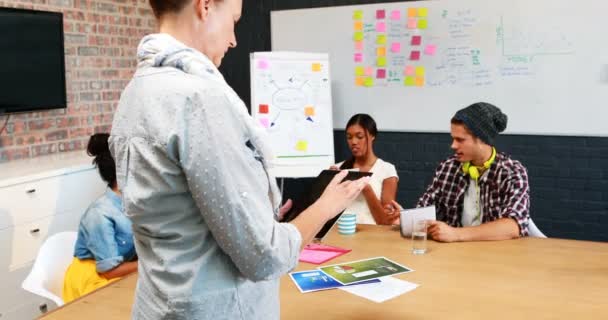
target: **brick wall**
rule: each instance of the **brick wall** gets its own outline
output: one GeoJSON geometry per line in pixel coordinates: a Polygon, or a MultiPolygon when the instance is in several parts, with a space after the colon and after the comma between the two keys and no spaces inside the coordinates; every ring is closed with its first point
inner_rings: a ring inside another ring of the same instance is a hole
{"type": "MultiPolygon", "coordinates": [[[[17,114],[12,114],[5,132],[0,135],[0,162],[75,150],[84,149],[90,135],[95,132],[104,132],[110,130],[114,110],[121,92],[131,77],[136,65],[135,54],[137,45],[143,36],[154,31],[156,24],[147,0],[13,0],[0,2],[0,7],[8,7],[61,12],[64,16],[65,60],[66,68],[66,86],[68,102],[67,109],[63,109],[17,114]]],[[[0,127],[4,124],[5,116],[0,116],[0,127]]]]}

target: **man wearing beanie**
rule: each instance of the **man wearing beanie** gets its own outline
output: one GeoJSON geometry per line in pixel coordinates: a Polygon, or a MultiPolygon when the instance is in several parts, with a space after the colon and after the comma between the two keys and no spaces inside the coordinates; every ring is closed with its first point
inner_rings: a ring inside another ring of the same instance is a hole
{"type": "Polygon", "coordinates": [[[458,111],[451,120],[452,149],[455,154],[439,164],[432,182],[417,203],[418,207],[435,205],[437,212],[437,220],[430,223],[428,232],[435,240],[444,242],[510,239],[528,235],[529,211],[530,204],[527,171],[519,161],[511,159],[507,154],[495,152],[494,142],[497,135],[506,129],[507,117],[500,109],[488,103],[478,102],[458,111]]]}

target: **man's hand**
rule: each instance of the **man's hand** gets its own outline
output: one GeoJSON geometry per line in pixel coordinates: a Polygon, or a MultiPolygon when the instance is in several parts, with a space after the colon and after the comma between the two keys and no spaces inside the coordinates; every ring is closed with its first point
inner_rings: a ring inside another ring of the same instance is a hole
{"type": "Polygon", "coordinates": [[[432,221],[428,221],[428,233],[434,240],[442,242],[453,242],[460,241],[459,232],[458,228],[455,228],[450,226],[444,222],[440,221],[434,221],[430,220],[432,221]]]}
{"type": "Polygon", "coordinates": [[[284,216],[291,208],[293,204],[292,200],[290,199],[288,199],[283,206],[279,209],[278,220],[278,221],[282,221],[284,217],[284,216]]]}

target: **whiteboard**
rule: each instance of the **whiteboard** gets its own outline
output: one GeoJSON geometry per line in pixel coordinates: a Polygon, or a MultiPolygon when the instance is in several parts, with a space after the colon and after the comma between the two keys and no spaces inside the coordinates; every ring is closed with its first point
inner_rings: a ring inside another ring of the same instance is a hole
{"type": "Polygon", "coordinates": [[[334,128],[343,129],[348,119],[355,113],[370,113],[376,120],[381,131],[449,132],[449,120],[457,110],[479,101],[491,102],[500,108],[510,117],[506,133],[517,134],[608,136],[608,44],[603,33],[608,29],[608,2],[595,0],[566,1],[562,0],[545,0],[523,1],[452,0],[448,1],[422,1],[279,11],[271,12],[272,49],[329,52],[333,78],[332,87],[334,128]],[[357,28],[363,28],[363,41],[355,41],[357,28]],[[412,55],[412,51],[419,51],[418,61],[412,55]],[[383,68],[377,58],[385,56],[383,68]],[[364,76],[357,75],[360,70],[364,68],[364,76]],[[384,44],[377,38],[385,35],[384,44]]]}
{"type": "Polygon", "coordinates": [[[321,170],[326,169],[334,163],[331,83],[329,67],[329,58],[327,54],[295,52],[257,52],[251,54],[251,87],[252,115],[257,122],[266,129],[275,155],[272,171],[276,177],[310,177],[317,176],[321,170]]]}

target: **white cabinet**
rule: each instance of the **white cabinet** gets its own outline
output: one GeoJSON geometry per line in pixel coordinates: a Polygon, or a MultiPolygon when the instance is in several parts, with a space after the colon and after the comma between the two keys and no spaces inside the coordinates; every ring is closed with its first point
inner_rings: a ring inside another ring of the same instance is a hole
{"type": "MultiPolygon", "coordinates": [[[[55,307],[53,303],[23,290],[20,285],[29,272],[39,248],[48,236],[63,231],[76,231],[80,218],[90,203],[102,195],[106,188],[97,171],[90,163],[91,159],[81,151],[77,153],[4,164],[0,164],[0,243],[2,247],[0,251],[0,282],[2,286],[0,293],[0,320],[16,319],[31,319],[40,315],[39,306],[46,303],[49,310],[55,307]]],[[[73,252],[73,247],[64,249],[73,252]]]]}

